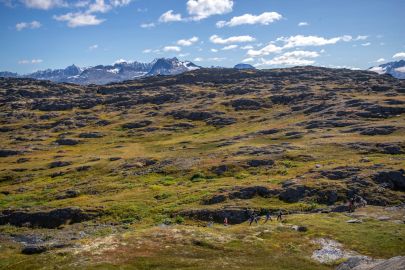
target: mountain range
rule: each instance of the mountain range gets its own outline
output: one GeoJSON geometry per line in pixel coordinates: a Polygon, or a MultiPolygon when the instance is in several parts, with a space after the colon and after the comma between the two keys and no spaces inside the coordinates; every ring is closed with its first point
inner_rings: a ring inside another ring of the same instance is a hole
{"type": "Polygon", "coordinates": [[[378,66],[375,66],[368,69],[371,71],[373,71],[379,74],[389,74],[396,78],[401,79],[405,79],[405,60],[400,60],[398,61],[390,62],[382,64],[378,66]]]}
{"type": "Polygon", "coordinates": [[[115,63],[112,65],[99,65],[86,68],[82,68],[75,65],[68,66],[64,69],[48,69],[34,72],[29,74],[21,75],[7,71],[3,72],[0,72],[0,77],[25,78],[31,78],[41,80],[49,80],[55,82],[65,82],[85,85],[92,84],[104,84],[129,80],[148,76],[163,75],[174,75],[193,70],[199,69],[200,67],[189,61],[181,61],[175,57],[173,58],[164,58],[156,59],[149,63],[133,62],[127,62],[123,61],[115,63]]]}
{"type": "MultiPolygon", "coordinates": [[[[110,65],[99,65],[85,68],[79,67],[74,64],[63,69],[49,69],[37,71],[29,74],[19,75],[21,74],[5,71],[0,73],[0,77],[15,78],[31,78],[39,80],[47,80],[59,83],[71,83],[83,85],[94,84],[100,85],[119,82],[136,79],[144,77],[160,75],[175,75],[202,68],[189,61],[181,61],[175,57],[173,58],[162,58],[156,59],[149,63],[120,61],[110,65]]],[[[389,74],[394,77],[400,79],[405,79],[405,60],[399,60],[401,61],[391,62],[372,67],[367,70],[380,74],[389,74]]],[[[241,63],[234,66],[235,69],[255,69],[253,65],[241,63]]]]}

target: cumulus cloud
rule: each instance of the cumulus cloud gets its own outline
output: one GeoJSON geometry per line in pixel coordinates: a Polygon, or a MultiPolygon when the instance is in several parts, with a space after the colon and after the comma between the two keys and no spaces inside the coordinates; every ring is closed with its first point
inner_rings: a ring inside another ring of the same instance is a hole
{"type": "Polygon", "coordinates": [[[193,38],[187,39],[182,39],[177,41],[177,45],[182,46],[190,46],[197,42],[198,42],[199,38],[195,36],[191,37],[193,38]]]}
{"type": "Polygon", "coordinates": [[[327,38],[316,36],[311,36],[295,35],[297,36],[284,37],[280,37],[273,41],[272,41],[262,48],[257,50],[251,49],[246,53],[250,57],[261,57],[266,56],[273,53],[280,53],[285,50],[292,49],[297,47],[318,46],[322,46],[326,45],[335,44],[339,42],[348,42],[353,40],[352,36],[346,35],[331,38],[327,38]]]}
{"type": "Polygon", "coordinates": [[[43,62],[43,60],[41,59],[34,59],[30,60],[22,60],[18,61],[18,64],[38,64],[43,62]]]}
{"type": "Polygon", "coordinates": [[[298,26],[302,27],[303,26],[307,26],[310,24],[307,22],[300,22],[299,21],[298,26]]]}
{"type": "Polygon", "coordinates": [[[197,57],[193,59],[193,61],[198,62],[200,62],[204,60],[204,59],[200,57],[197,57]]]}
{"type": "Polygon", "coordinates": [[[287,52],[270,60],[266,60],[262,59],[262,62],[258,65],[285,65],[292,66],[307,65],[311,65],[315,63],[316,62],[312,59],[320,56],[321,55],[317,52],[311,51],[290,51],[292,52],[287,52]]]}
{"type": "Polygon", "coordinates": [[[379,74],[384,74],[385,72],[385,70],[381,67],[380,67],[376,66],[378,67],[373,67],[368,70],[375,72],[379,74]]]}
{"type": "Polygon", "coordinates": [[[380,58],[378,59],[374,62],[380,63],[385,61],[385,59],[384,58],[380,58]]]}
{"type": "Polygon", "coordinates": [[[405,66],[403,67],[395,68],[394,70],[397,72],[405,73],[405,66]]]}
{"type": "Polygon", "coordinates": [[[168,52],[180,52],[181,50],[181,48],[177,46],[165,46],[163,49],[163,51],[168,52]]]}
{"type": "Polygon", "coordinates": [[[144,23],[139,26],[142,28],[151,28],[155,27],[155,23],[144,23]]]}
{"type": "Polygon", "coordinates": [[[399,52],[395,54],[394,54],[392,58],[395,58],[393,59],[398,58],[405,58],[405,52],[399,52]]]}
{"type": "Polygon", "coordinates": [[[232,11],[233,7],[233,0],[187,0],[187,9],[189,14],[193,20],[201,20],[209,17],[213,15],[219,15],[228,13],[232,11]]]}
{"type": "Polygon", "coordinates": [[[17,31],[20,31],[24,29],[33,29],[40,28],[42,26],[40,22],[33,20],[35,21],[29,22],[21,22],[16,24],[16,26],[15,26],[17,31]]]}
{"type": "Polygon", "coordinates": [[[128,63],[128,61],[124,59],[122,59],[122,58],[117,60],[112,64],[119,64],[124,63],[128,63]]]}
{"type": "Polygon", "coordinates": [[[167,23],[168,22],[174,22],[181,21],[183,20],[181,14],[175,14],[173,10],[169,10],[161,15],[159,19],[159,22],[167,23]]]}
{"type": "Polygon", "coordinates": [[[126,5],[130,4],[131,0],[110,0],[110,4],[114,7],[119,7],[126,6],[126,5]]]}
{"type": "Polygon", "coordinates": [[[284,43],[284,48],[302,47],[307,46],[320,46],[334,44],[341,41],[348,42],[352,40],[352,37],[349,35],[347,35],[331,38],[330,39],[322,37],[316,36],[311,36],[295,35],[297,36],[284,37],[280,37],[275,41],[279,41],[284,43]]]}
{"type": "Polygon", "coordinates": [[[273,53],[277,53],[281,52],[283,48],[270,43],[271,44],[269,44],[261,49],[257,50],[252,49],[248,50],[247,54],[251,57],[260,57],[268,55],[273,53]]]}
{"type": "Polygon", "coordinates": [[[66,6],[67,4],[62,0],[22,0],[22,2],[25,6],[30,8],[39,9],[48,10],[52,8],[66,6]]]}
{"type": "Polygon", "coordinates": [[[143,53],[151,53],[152,51],[152,49],[145,49],[144,48],[143,53]]]}
{"type": "Polygon", "coordinates": [[[211,51],[212,52],[216,53],[217,51],[218,53],[218,49],[216,49],[212,48],[211,51]]]}
{"type": "Polygon", "coordinates": [[[94,13],[98,12],[101,13],[105,13],[111,10],[112,6],[109,5],[104,2],[104,0],[95,0],[95,2],[89,5],[89,10],[88,8],[87,13],[94,13]]]}
{"type": "Polygon", "coordinates": [[[370,46],[372,44],[369,42],[367,42],[360,45],[365,47],[367,46],[370,46]]]}
{"type": "Polygon", "coordinates": [[[234,45],[229,45],[222,48],[221,50],[232,50],[238,48],[238,45],[232,44],[234,45]]]}
{"type": "Polygon", "coordinates": [[[97,25],[101,24],[104,20],[102,19],[98,19],[95,15],[84,13],[78,12],[76,13],[69,13],[62,15],[57,16],[53,16],[54,19],[58,21],[66,21],[68,24],[68,26],[73,28],[83,26],[97,25]]]}
{"type": "Polygon", "coordinates": [[[369,37],[366,35],[360,35],[355,38],[356,42],[358,40],[365,40],[369,37]]]}
{"type": "Polygon", "coordinates": [[[217,22],[216,26],[219,28],[226,27],[224,26],[232,27],[246,24],[250,25],[257,24],[268,25],[283,18],[282,15],[276,12],[265,12],[259,15],[245,14],[240,16],[234,17],[229,21],[221,21],[217,22]]]}
{"type": "Polygon", "coordinates": [[[213,35],[210,37],[210,41],[215,44],[224,44],[239,43],[252,42],[256,39],[248,35],[240,36],[232,36],[228,38],[222,38],[217,35],[213,35]]]}

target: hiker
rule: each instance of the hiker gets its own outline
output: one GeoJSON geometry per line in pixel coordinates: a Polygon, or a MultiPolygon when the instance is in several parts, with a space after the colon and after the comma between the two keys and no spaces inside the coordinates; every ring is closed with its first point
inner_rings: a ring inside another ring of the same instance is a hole
{"type": "Polygon", "coordinates": [[[266,218],[264,224],[266,224],[269,220],[272,221],[272,219],[270,213],[271,212],[267,212],[266,214],[266,218]]]}
{"type": "Polygon", "coordinates": [[[252,224],[254,221],[257,225],[258,223],[258,218],[256,214],[254,213],[252,213],[249,219],[250,223],[249,225],[253,225],[252,224]]]}
{"type": "Polygon", "coordinates": [[[349,201],[349,207],[348,205],[349,209],[349,212],[354,212],[355,208],[355,199],[353,196],[349,201]]]}
{"type": "Polygon", "coordinates": [[[228,220],[226,216],[224,219],[224,226],[228,226],[228,220]]]}
{"type": "Polygon", "coordinates": [[[277,217],[277,221],[282,221],[282,213],[281,209],[278,213],[277,217]]]}

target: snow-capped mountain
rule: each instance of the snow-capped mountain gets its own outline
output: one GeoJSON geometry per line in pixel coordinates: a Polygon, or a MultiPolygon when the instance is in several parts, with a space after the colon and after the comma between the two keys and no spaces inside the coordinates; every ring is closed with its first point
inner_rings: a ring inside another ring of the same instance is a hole
{"type": "Polygon", "coordinates": [[[147,75],[149,76],[160,75],[174,75],[182,73],[187,71],[199,69],[200,67],[189,61],[180,61],[175,57],[173,58],[165,58],[157,59],[155,63],[150,70],[147,75]]]}
{"type": "Polygon", "coordinates": [[[83,68],[72,65],[64,69],[48,69],[24,75],[18,75],[17,73],[5,72],[0,72],[0,77],[9,77],[32,78],[40,80],[48,80],[56,82],[66,82],[80,84],[104,84],[134,79],[147,76],[162,75],[174,75],[201,68],[188,61],[181,61],[176,58],[162,58],[160,59],[156,59],[149,63],[133,62],[127,62],[123,61],[117,62],[112,65],[99,65],[91,67],[83,68]]]}
{"type": "Polygon", "coordinates": [[[379,66],[372,67],[368,70],[375,72],[379,74],[389,74],[396,78],[401,79],[405,79],[405,60],[401,60],[399,61],[391,62],[379,65],[379,66]]]}

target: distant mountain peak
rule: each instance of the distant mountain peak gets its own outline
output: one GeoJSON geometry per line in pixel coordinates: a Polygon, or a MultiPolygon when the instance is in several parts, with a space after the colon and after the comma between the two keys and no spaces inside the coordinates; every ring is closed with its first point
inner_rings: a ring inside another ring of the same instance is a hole
{"type": "Polygon", "coordinates": [[[179,58],[174,57],[172,58],[162,58],[156,59],[156,60],[150,71],[149,71],[147,75],[149,76],[160,75],[174,75],[188,71],[193,70],[201,68],[200,67],[189,61],[181,61],[177,59],[179,58]]]}
{"type": "Polygon", "coordinates": [[[379,74],[389,74],[396,78],[401,79],[405,79],[405,60],[400,60],[398,61],[390,62],[382,64],[378,66],[376,66],[369,68],[369,71],[371,71],[375,72],[379,74]]]}
{"type": "Polygon", "coordinates": [[[255,67],[249,64],[241,63],[238,64],[233,67],[236,69],[243,69],[241,70],[248,69],[256,69],[255,67]]]}

